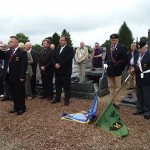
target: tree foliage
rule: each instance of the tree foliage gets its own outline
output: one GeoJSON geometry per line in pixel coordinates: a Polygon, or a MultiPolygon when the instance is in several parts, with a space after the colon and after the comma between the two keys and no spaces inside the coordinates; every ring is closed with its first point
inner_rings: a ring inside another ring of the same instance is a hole
{"type": "Polygon", "coordinates": [[[19,41],[19,42],[23,42],[25,45],[25,43],[30,41],[29,38],[29,37],[22,33],[17,33],[16,36],[19,41]]]}
{"type": "Polygon", "coordinates": [[[118,32],[119,36],[119,43],[124,44],[127,48],[128,51],[130,49],[130,45],[133,43],[134,39],[132,35],[132,33],[128,26],[127,25],[125,21],[121,26],[119,30],[119,34],[118,32]]]}
{"type": "Polygon", "coordinates": [[[71,37],[69,33],[70,32],[65,31],[67,30],[65,28],[62,32],[61,36],[63,36],[63,35],[67,37],[68,37],[68,45],[70,46],[74,45],[72,43],[71,37]]]}
{"type": "Polygon", "coordinates": [[[38,44],[36,44],[32,46],[33,49],[39,53],[42,51],[42,46],[38,44]]]}
{"type": "Polygon", "coordinates": [[[60,34],[59,36],[59,34],[55,32],[52,37],[52,39],[51,43],[55,45],[56,49],[59,45],[60,34]]]}
{"type": "Polygon", "coordinates": [[[106,40],[101,46],[102,47],[106,47],[107,48],[111,43],[111,41],[110,40],[106,40]]]}
{"type": "Polygon", "coordinates": [[[140,38],[140,41],[148,42],[148,37],[143,36],[143,37],[140,38]]]}

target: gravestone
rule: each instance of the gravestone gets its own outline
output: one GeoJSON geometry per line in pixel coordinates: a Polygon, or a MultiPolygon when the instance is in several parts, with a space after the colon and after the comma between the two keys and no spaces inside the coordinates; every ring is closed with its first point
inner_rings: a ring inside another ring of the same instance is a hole
{"type": "Polygon", "coordinates": [[[96,93],[100,96],[104,95],[108,93],[108,86],[106,74],[104,73],[104,69],[102,68],[97,68],[94,70],[90,69],[86,69],[85,74],[85,81],[83,83],[79,83],[73,82],[71,84],[71,93],[72,97],[76,97],[89,99],[93,99],[96,93]]]}
{"type": "Polygon", "coordinates": [[[121,99],[121,105],[130,106],[132,107],[136,107],[137,97],[136,96],[136,92],[134,89],[133,91],[129,92],[126,96],[121,99]]]}

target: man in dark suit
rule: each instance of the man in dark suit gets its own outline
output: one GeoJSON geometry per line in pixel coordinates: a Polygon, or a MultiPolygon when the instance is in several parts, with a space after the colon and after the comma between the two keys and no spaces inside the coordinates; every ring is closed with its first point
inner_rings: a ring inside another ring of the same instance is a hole
{"type": "Polygon", "coordinates": [[[8,112],[11,113],[17,113],[17,115],[21,115],[25,112],[26,108],[25,103],[25,80],[27,65],[27,53],[19,48],[18,47],[18,42],[17,37],[13,36],[11,36],[9,41],[10,49],[4,53],[5,52],[1,52],[0,55],[1,56],[5,59],[5,67],[3,67],[7,69],[6,73],[7,72],[6,78],[7,78],[9,83],[11,96],[12,99],[14,104],[14,108],[8,112]]]}
{"type": "Polygon", "coordinates": [[[52,55],[53,51],[54,50],[50,49],[50,41],[48,39],[44,39],[42,42],[44,48],[39,57],[39,67],[41,71],[42,84],[43,88],[43,94],[42,92],[43,96],[42,95],[41,99],[47,98],[48,100],[52,100],[53,98],[53,79],[54,69],[52,61],[52,55]]]}
{"type": "Polygon", "coordinates": [[[68,38],[65,36],[61,36],[59,42],[61,47],[55,50],[54,53],[53,57],[53,61],[55,68],[55,78],[56,90],[56,94],[55,99],[50,103],[55,103],[60,102],[61,95],[62,89],[63,88],[65,93],[64,104],[65,106],[69,105],[70,93],[71,78],[72,70],[72,60],[74,56],[74,53],[73,48],[68,46],[68,38]]]}
{"type": "Polygon", "coordinates": [[[131,74],[129,80],[128,81],[128,85],[127,90],[134,89],[135,88],[134,84],[135,78],[135,73],[130,71],[132,70],[132,66],[133,68],[135,63],[135,59],[136,55],[138,55],[137,47],[136,43],[132,43],[131,46],[131,50],[127,52],[128,62],[128,73],[131,74]]]}
{"type": "Polygon", "coordinates": [[[135,67],[131,70],[136,72],[136,91],[137,97],[136,112],[133,113],[133,115],[139,115],[144,114],[144,118],[146,119],[150,119],[150,51],[147,50],[147,48],[148,46],[146,42],[139,42],[138,46],[139,48],[139,55],[136,55],[135,60],[136,60],[135,67]]]}
{"type": "Polygon", "coordinates": [[[111,46],[108,47],[106,51],[106,54],[104,68],[107,68],[107,73],[108,85],[110,93],[110,97],[113,102],[116,109],[119,109],[120,107],[119,100],[120,102],[120,94],[116,94],[120,88],[121,86],[121,84],[122,72],[127,64],[127,54],[126,47],[123,45],[119,44],[119,38],[118,34],[112,34],[110,37],[111,42],[111,46]],[[114,98],[115,94],[117,96],[114,98]]]}
{"type": "Polygon", "coordinates": [[[31,64],[32,68],[32,72],[33,72],[31,79],[31,83],[32,97],[35,98],[36,96],[36,74],[37,66],[39,58],[38,54],[34,49],[33,51],[31,42],[27,42],[25,45],[25,46],[29,53],[30,51],[31,54],[33,59],[33,63],[31,64]]]}

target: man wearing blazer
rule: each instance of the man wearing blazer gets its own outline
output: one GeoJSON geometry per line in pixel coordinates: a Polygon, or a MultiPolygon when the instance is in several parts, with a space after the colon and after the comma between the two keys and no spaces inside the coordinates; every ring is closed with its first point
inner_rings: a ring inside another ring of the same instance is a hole
{"type": "Polygon", "coordinates": [[[132,70],[132,66],[133,68],[135,63],[135,58],[137,54],[138,56],[137,45],[136,43],[132,43],[131,46],[131,50],[127,52],[128,62],[128,73],[131,74],[129,79],[128,80],[128,85],[127,90],[134,89],[135,87],[134,83],[135,79],[135,73],[130,71],[132,70]]]}
{"type": "Polygon", "coordinates": [[[116,93],[117,93],[121,86],[122,72],[127,64],[128,60],[127,57],[127,53],[125,45],[119,44],[119,35],[117,34],[112,34],[110,37],[111,42],[111,46],[108,47],[106,51],[106,54],[104,68],[107,68],[107,75],[109,91],[110,91],[110,97],[112,101],[113,99],[113,103],[116,109],[119,109],[120,107],[120,102],[119,104],[120,98],[120,94],[117,94],[115,98],[114,97],[116,93]]]}
{"type": "Polygon", "coordinates": [[[12,99],[14,104],[14,108],[8,112],[11,113],[15,113],[15,111],[17,115],[21,115],[25,112],[26,108],[25,103],[25,81],[27,65],[27,53],[19,48],[18,47],[18,41],[16,36],[11,36],[9,42],[10,50],[7,51],[2,54],[2,52],[1,51],[0,56],[4,57],[5,61],[5,65],[4,68],[6,68],[6,77],[9,83],[10,88],[11,98],[12,99]]]}
{"type": "Polygon", "coordinates": [[[33,63],[31,65],[33,74],[32,72],[32,75],[31,80],[30,85],[31,83],[32,97],[35,98],[36,96],[36,74],[37,66],[39,58],[37,57],[39,57],[37,52],[36,51],[32,49],[32,43],[31,42],[27,42],[25,45],[25,46],[28,51],[29,52],[30,52],[33,59],[33,63]]]}
{"type": "Polygon", "coordinates": [[[53,79],[54,69],[52,61],[52,55],[53,51],[54,50],[50,49],[50,41],[48,39],[44,39],[42,42],[44,49],[41,53],[39,57],[39,67],[41,71],[42,84],[43,88],[43,94],[42,92],[43,96],[40,98],[43,99],[47,98],[47,100],[52,100],[53,98],[53,79]]]}
{"type": "Polygon", "coordinates": [[[147,50],[148,45],[147,44],[146,42],[142,42],[142,41],[138,43],[139,51],[139,55],[136,55],[135,60],[136,60],[135,67],[131,70],[134,71],[135,71],[136,77],[136,91],[137,97],[136,112],[133,113],[133,115],[139,115],[144,114],[144,119],[150,119],[150,51],[147,50]]]}
{"type": "Polygon", "coordinates": [[[74,54],[73,47],[70,47],[66,44],[68,44],[68,38],[65,36],[61,36],[59,41],[60,45],[60,47],[58,49],[54,50],[53,61],[55,69],[55,78],[56,90],[56,94],[55,99],[50,103],[55,103],[60,102],[61,95],[62,89],[63,88],[65,93],[64,104],[65,106],[69,105],[70,93],[71,78],[72,70],[72,60],[74,56],[74,54]]]}

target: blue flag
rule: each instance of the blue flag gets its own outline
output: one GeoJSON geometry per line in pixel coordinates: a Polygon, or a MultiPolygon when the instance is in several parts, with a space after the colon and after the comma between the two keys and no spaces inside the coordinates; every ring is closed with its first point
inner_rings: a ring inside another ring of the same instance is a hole
{"type": "Polygon", "coordinates": [[[93,102],[92,106],[88,112],[84,111],[79,112],[81,113],[69,114],[65,114],[67,113],[62,114],[61,119],[69,120],[78,122],[83,123],[89,123],[93,118],[94,117],[96,116],[96,111],[98,103],[98,96],[96,95],[93,102]]]}

